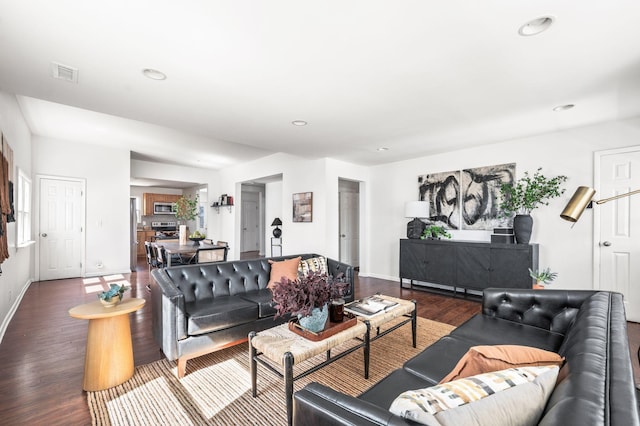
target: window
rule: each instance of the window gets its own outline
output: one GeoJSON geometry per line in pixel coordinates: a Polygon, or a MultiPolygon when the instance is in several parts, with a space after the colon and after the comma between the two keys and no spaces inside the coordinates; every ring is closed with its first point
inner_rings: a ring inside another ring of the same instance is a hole
{"type": "Polygon", "coordinates": [[[31,208],[31,179],[20,169],[18,169],[17,204],[16,213],[16,223],[17,247],[23,247],[33,243],[31,232],[31,219],[32,215],[31,208]]]}

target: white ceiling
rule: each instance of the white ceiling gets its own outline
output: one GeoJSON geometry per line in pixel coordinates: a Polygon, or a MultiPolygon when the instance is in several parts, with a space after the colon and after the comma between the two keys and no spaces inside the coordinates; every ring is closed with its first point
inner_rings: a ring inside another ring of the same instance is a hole
{"type": "Polygon", "coordinates": [[[295,0],[208,0],[172,1],[0,0],[0,90],[16,94],[33,134],[75,141],[131,148],[133,158],[217,169],[280,151],[307,157],[330,157],[364,165],[372,165],[598,122],[640,115],[640,4],[637,0],[573,1],[453,0],[449,1],[329,0],[314,2],[295,0]],[[554,25],[544,33],[529,38],[518,35],[520,25],[546,14],[555,17],[554,25]],[[77,84],[51,78],[52,61],[79,69],[77,84]],[[159,69],[169,77],[163,81],[153,81],[141,75],[144,68],[159,69]],[[552,107],[569,103],[577,105],[569,111],[553,112],[552,107]],[[307,127],[292,126],[292,120],[307,120],[307,127]]]}

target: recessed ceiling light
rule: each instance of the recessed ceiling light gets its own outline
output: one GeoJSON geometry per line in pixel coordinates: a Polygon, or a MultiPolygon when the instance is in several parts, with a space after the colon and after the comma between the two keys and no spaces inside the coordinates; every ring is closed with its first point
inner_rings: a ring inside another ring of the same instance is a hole
{"type": "Polygon", "coordinates": [[[545,16],[538,18],[534,19],[526,23],[519,28],[518,33],[523,36],[531,36],[539,34],[547,30],[554,22],[555,18],[551,16],[545,16]]]}
{"type": "Polygon", "coordinates": [[[564,104],[566,105],[562,105],[554,107],[553,110],[554,111],[556,112],[569,110],[575,107],[575,105],[573,104],[564,104]]]}
{"type": "Polygon", "coordinates": [[[306,126],[308,123],[306,121],[302,120],[296,120],[292,121],[292,124],[296,126],[306,126]]]}
{"type": "Polygon", "coordinates": [[[386,147],[380,147],[376,149],[378,150],[376,151],[382,152],[387,151],[390,149],[386,147]]]}
{"type": "Polygon", "coordinates": [[[142,71],[143,75],[147,77],[148,78],[155,80],[164,80],[168,77],[162,72],[154,69],[147,68],[142,71]]]}

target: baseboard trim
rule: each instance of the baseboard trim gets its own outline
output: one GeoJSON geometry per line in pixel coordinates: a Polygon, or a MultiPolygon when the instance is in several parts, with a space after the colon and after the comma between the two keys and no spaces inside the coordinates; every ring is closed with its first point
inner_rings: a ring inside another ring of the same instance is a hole
{"type": "Polygon", "coordinates": [[[2,342],[5,334],[9,324],[18,308],[26,292],[33,280],[29,279],[25,284],[19,294],[16,298],[8,313],[4,319],[0,328],[0,345],[2,342]]]}
{"type": "Polygon", "coordinates": [[[364,277],[368,277],[372,278],[383,279],[385,280],[399,282],[399,277],[395,276],[389,276],[380,274],[370,273],[359,272],[359,276],[364,277]]]}
{"type": "Polygon", "coordinates": [[[121,271],[101,271],[91,272],[85,273],[84,277],[87,278],[99,277],[111,275],[115,275],[119,274],[121,275],[130,274],[133,272],[129,269],[121,271]]]}

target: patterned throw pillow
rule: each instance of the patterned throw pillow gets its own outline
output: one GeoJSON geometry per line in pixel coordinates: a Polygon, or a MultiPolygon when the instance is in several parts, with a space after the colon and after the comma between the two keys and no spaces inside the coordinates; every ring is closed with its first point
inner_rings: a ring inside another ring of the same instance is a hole
{"type": "Polygon", "coordinates": [[[299,266],[299,272],[305,276],[309,274],[309,272],[317,272],[323,274],[328,274],[327,262],[326,257],[322,256],[318,256],[304,260],[301,260],[299,266]]]}
{"type": "MultiPolygon", "coordinates": [[[[389,410],[393,413],[404,418],[427,425],[439,424],[438,415],[443,414],[449,410],[473,405],[474,401],[479,401],[491,396],[502,395],[502,391],[528,384],[544,377],[544,390],[540,398],[533,398],[534,392],[530,389],[523,393],[524,397],[522,404],[534,402],[532,408],[534,412],[533,417],[539,417],[554,386],[559,367],[555,366],[539,366],[514,368],[477,375],[423,389],[407,391],[398,396],[393,402],[389,410]]],[[[489,413],[488,424],[503,424],[500,422],[496,423],[498,414],[505,415],[505,413],[499,413],[494,409],[493,414],[489,413]]],[[[516,415],[525,414],[531,417],[530,413],[515,413],[516,415]]],[[[513,395],[505,391],[505,396],[513,395]]]]}

